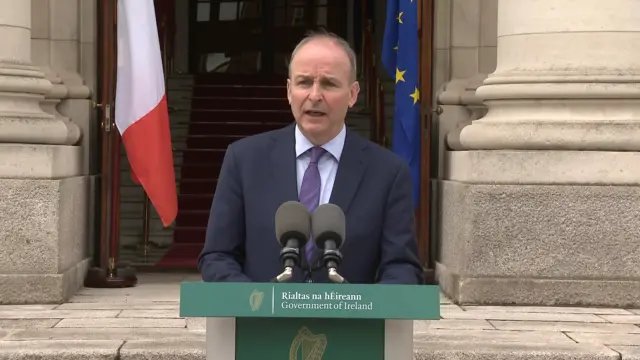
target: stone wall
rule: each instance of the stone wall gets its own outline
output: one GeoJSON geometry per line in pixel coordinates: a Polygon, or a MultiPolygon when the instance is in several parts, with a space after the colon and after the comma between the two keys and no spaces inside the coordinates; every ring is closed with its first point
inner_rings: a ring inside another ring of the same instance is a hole
{"type": "Polygon", "coordinates": [[[91,98],[96,81],[95,0],[0,0],[0,38],[4,39],[0,45],[0,166],[0,304],[62,302],[74,293],[82,283],[91,256],[92,196],[95,185],[97,132],[91,98]]]}

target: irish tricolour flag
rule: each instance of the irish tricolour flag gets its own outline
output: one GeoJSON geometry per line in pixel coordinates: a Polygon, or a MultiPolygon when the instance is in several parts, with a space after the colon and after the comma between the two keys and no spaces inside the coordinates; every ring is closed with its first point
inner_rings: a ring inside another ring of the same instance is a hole
{"type": "Polygon", "coordinates": [[[141,184],[159,215],[165,227],[172,223],[177,213],[177,198],[168,110],[165,89],[165,82],[153,0],[118,0],[117,37],[118,62],[115,107],[115,123],[121,135],[135,181],[141,184]]]}

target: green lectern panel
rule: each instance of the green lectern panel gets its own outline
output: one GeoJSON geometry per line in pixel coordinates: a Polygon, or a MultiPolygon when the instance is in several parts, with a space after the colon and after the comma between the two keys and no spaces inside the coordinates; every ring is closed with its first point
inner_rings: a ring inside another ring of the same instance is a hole
{"type": "Polygon", "coordinates": [[[308,318],[236,318],[236,360],[274,359],[283,360],[384,360],[384,345],[385,341],[384,332],[385,320],[371,319],[330,319],[308,318]]]}
{"type": "Polygon", "coordinates": [[[439,303],[439,288],[435,286],[343,284],[310,284],[302,283],[282,284],[260,283],[187,283],[181,284],[180,315],[198,317],[218,317],[311,318],[410,319],[439,319],[440,314],[439,303]]]}

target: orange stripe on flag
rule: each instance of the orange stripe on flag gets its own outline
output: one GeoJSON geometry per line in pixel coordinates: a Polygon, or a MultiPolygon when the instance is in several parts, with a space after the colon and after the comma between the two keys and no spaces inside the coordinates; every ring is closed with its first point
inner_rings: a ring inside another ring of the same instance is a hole
{"type": "Polygon", "coordinates": [[[122,135],[123,142],[132,171],[133,176],[141,184],[159,215],[165,227],[171,224],[177,216],[177,196],[170,129],[166,95],[161,98],[157,106],[141,118],[131,124],[122,135]]]}

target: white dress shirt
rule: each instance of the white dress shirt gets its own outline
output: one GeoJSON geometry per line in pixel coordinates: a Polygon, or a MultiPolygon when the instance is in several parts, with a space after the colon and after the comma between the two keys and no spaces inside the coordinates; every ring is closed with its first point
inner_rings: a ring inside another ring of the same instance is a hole
{"type": "MultiPolygon", "coordinates": [[[[343,150],[346,134],[346,125],[343,125],[341,132],[333,139],[321,146],[327,151],[321,157],[318,162],[318,167],[321,179],[321,189],[319,205],[328,203],[331,196],[340,158],[343,150]]],[[[296,124],[295,131],[295,140],[296,160],[297,180],[298,194],[299,194],[305,172],[310,162],[311,153],[307,151],[314,146],[302,133],[296,124]]]]}

